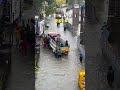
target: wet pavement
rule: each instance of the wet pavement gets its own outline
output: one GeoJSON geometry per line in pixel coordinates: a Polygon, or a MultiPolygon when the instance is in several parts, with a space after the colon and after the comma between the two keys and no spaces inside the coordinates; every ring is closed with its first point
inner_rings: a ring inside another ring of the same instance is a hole
{"type": "Polygon", "coordinates": [[[64,31],[63,28],[63,24],[61,23],[59,28],[58,29],[54,18],[51,18],[50,22],[50,26],[48,30],[45,31],[45,33],[51,32],[55,32],[59,33],[64,40],[68,40],[68,41],[70,45],[70,51],[68,55],[64,56],[60,59],[55,58],[54,54],[53,54],[51,49],[45,49],[41,47],[40,50],[40,57],[38,65],[39,65],[39,69],[37,73],[36,80],[36,90],[79,90],[78,83],[78,71],[81,69],[85,69],[84,67],[84,63],[81,64],[79,60],[79,54],[77,48],[77,36],[72,36],[72,34],[68,31],[64,31]]]}
{"type": "Polygon", "coordinates": [[[22,53],[18,50],[20,49],[16,48],[15,35],[12,36],[14,36],[13,40],[14,38],[13,42],[14,40],[13,44],[12,49],[11,53],[12,51],[12,58],[11,65],[11,69],[8,79],[7,85],[5,90],[34,90],[34,80],[35,82],[34,73],[34,54],[31,53],[30,49],[28,49],[28,51],[27,56],[22,55],[22,53]]]}
{"type": "MultiPolygon", "coordinates": [[[[6,83],[6,89],[4,90],[34,90],[35,76],[34,78],[35,74],[34,69],[35,68],[34,63],[35,63],[34,59],[34,55],[31,51],[31,49],[29,46],[27,53],[27,55],[26,56],[22,54],[19,48],[17,47],[16,46],[16,41],[15,28],[12,28],[13,32],[13,44],[11,48],[11,66],[10,70],[11,69],[8,77],[8,81],[6,83]]],[[[7,38],[9,38],[7,34],[6,37],[7,38]]],[[[19,21],[18,25],[20,23],[19,21]]]]}

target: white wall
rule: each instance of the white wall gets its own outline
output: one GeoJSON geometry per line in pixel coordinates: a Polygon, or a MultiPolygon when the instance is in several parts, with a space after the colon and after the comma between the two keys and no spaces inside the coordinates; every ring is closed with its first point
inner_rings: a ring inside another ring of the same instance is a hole
{"type": "Polygon", "coordinates": [[[43,19],[40,23],[39,21],[39,25],[40,35],[43,33],[44,27],[44,23],[45,23],[43,19]]]}

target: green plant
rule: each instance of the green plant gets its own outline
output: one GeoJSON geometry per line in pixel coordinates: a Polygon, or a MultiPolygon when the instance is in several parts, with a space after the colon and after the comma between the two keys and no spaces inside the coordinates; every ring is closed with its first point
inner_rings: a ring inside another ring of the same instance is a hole
{"type": "Polygon", "coordinates": [[[47,16],[54,13],[56,10],[56,3],[54,2],[53,1],[51,5],[48,5],[48,7],[46,7],[46,16],[47,16]]]}
{"type": "Polygon", "coordinates": [[[73,0],[68,0],[66,1],[68,5],[72,6],[73,4],[73,0]]]}
{"type": "Polygon", "coordinates": [[[40,11],[42,7],[42,2],[45,0],[35,0],[35,14],[38,15],[39,15],[41,11],[40,11]]]}

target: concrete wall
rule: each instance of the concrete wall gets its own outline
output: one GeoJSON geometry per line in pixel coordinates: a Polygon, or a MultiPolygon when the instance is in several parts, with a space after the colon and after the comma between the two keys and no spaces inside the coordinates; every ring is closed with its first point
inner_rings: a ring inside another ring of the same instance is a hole
{"type": "Polygon", "coordinates": [[[114,75],[115,81],[114,79],[115,84],[119,89],[120,87],[120,62],[118,62],[118,59],[110,46],[108,41],[107,40],[109,35],[109,31],[107,30],[103,30],[102,37],[101,41],[102,39],[102,47],[103,55],[105,55],[106,59],[106,60],[110,66],[111,64],[114,70],[114,73],[115,77],[114,75]]]}
{"type": "Polygon", "coordinates": [[[96,19],[97,19],[102,23],[107,21],[108,13],[108,2],[107,4],[108,0],[85,0],[86,12],[86,14],[87,18],[91,18],[92,20],[90,22],[96,19]]]}
{"type": "MultiPolygon", "coordinates": [[[[103,49],[103,53],[106,57],[106,59],[110,66],[111,64],[114,69],[114,73],[115,77],[114,75],[115,81],[114,79],[115,85],[118,85],[116,86],[120,88],[120,64],[118,63],[118,59],[113,52],[111,48],[107,45],[105,45],[103,49]]],[[[108,44],[108,43],[109,42],[105,43],[108,44]]]]}
{"type": "Polygon", "coordinates": [[[86,0],[85,3],[85,14],[87,19],[84,21],[87,21],[91,23],[94,23],[96,19],[95,16],[95,10],[94,12],[95,9],[93,5],[92,6],[91,2],[88,1],[90,0],[86,0]]]}
{"type": "Polygon", "coordinates": [[[3,6],[4,6],[1,2],[0,5],[0,20],[3,14],[3,6]]]}
{"type": "Polygon", "coordinates": [[[12,0],[12,3],[10,0],[10,2],[12,5],[13,6],[9,9],[11,9],[11,14],[10,12],[11,16],[10,14],[11,18],[11,22],[13,22],[13,18],[15,20],[19,17],[20,13],[20,0],[12,0]]]}
{"type": "MultiPolygon", "coordinates": [[[[108,65],[112,65],[114,69],[115,73],[114,72],[115,76],[115,84],[118,88],[120,85],[120,64],[118,62],[118,57],[117,59],[114,53],[109,45],[108,41],[106,40],[108,40],[109,32],[103,32],[102,36],[101,35],[102,38],[102,49],[103,53],[106,57],[105,60],[103,58],[98,57],[97,55],[101,54],[101,45],[98,44],[100,43],[99,40],[100,40],[98,32],[99,34],[100,32],[100,36],[101,34],[100,26],[101,28],[102,26],[104,21],[107,21],[108,14],[107,13],[107,8],[105,12],[105,5],[107,5],[106,2],[108,0],[86,0],[85,7],[86,5],[86,12],[85,29],[85,34],[84,38],[86,51],[86,68],[87,66],[86,70],[87,70],[89,66],[90,67],[88,71],[86,73],[88,73],[89,75],[88,77],[87,74],[86,74],[86,78],[87,77],[91,78],[90,80],[86,79],[86,80],[88,83],[92,83],[93,86],[94,83],[94,87],[98,86],[98,90],[109,90],[107,89],[100,89],[100,85],[96,85],[100,81],[96,81],[101,77],[98,77],[93,74],[92,73],[96,71],[96,72],[98,71],[93,68],[97,68],[94,66],[101,63],[102,59],[105,61],[106,60],[106,61],[108,65]],[[92,22],[96,21],[96,17],[95,19],[96,16],[101,23],[91,24],[89,25],[90,22],[92,22]],[[94,12],[93,7],[95,7],[95,15],[94,12]],[[95,57],[97,57],[97,61],[96,59],[95,57]],[[94,76],[94,79],[91,79],[93,78],[94,76]],[[90,1],[92,2],[89,2],[90,1]],[[93,62],[90,62],[91,61],[93,62]]],[[[93,90],[96,89],[91,87],[90,88],[91,84],[86,85],[89,86],[88,90],[93,90]]],[[[102,67],[103,63],[103,61],[101,65],[102,67]]],[[[116,89],[114,90],[118,90],[120,89],[116,89]]],[[[106,79],[106,76],[105,77],[106,79]]]]}

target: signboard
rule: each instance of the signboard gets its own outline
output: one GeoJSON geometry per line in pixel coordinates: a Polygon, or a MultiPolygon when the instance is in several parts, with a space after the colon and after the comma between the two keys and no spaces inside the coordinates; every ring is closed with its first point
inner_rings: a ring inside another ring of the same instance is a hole
{"type": "Polygon", "coordinates": [[[74,4],[74,8],[79,8],[79,4],[74,4]]]}

